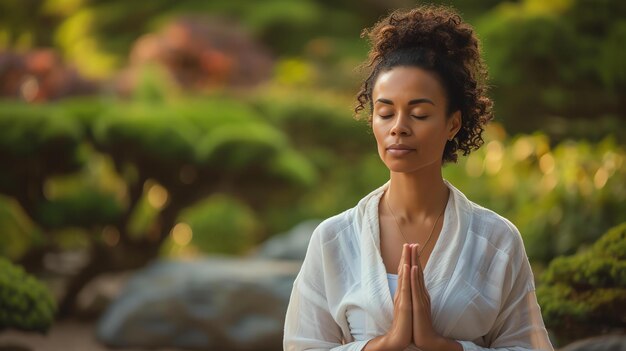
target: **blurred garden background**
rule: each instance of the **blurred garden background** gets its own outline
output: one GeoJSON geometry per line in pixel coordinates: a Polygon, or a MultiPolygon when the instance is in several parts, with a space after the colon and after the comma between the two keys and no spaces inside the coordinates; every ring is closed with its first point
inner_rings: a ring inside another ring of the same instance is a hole
{"type": "MultiPolygon", "coordinates": [[[[286,299],[301,255],[315,222],[347,209],[388,179],[388,171],[377,155],[374,137],[364,121],[355,121],[352,110],[362,75],[356,68],[365,60],[368,46],[359,33],[393,9],[411,7],[419,2],[404,0],[231,0],[227,1],[3,0],[0,4],[0,350],[48,349],[105,350],[109,347],[244,350],[279,350],[286,299]],[[233,302],[218,291],[228,285],[232,296],[251,292],[238,315],[228,318],[215,315],[214,304],[233,302]],[[114,303],[148,307],[122,322],[112,320],[125,313],[110,309],[114,303]],[[272,311],[259,310],[260,298],[271,300],[272,311]],[[151,292],[161,289],[170,297],[160,300],[151,292]]],[[[444,169],[444,177],[476,202],[509,218],[520,230],[535,274],[539,302],[554,345],[561,347],[579,339],[608,334],[625,334],[626,318],[626,2],[619,0],[454,0],[430,2],[453,5],[478,32],[490,72],[496,119],[486,131],[484,147],[444,169]]]]}

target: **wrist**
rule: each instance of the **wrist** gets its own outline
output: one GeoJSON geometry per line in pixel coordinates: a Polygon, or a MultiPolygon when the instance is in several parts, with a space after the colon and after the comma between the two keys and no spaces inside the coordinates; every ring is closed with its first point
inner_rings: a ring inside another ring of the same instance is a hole
{"type": "Polygon", "coordinates": [[[425,351],[435,351],[439,350],[454,351],[463,351],[462,345],[454,340],[450,339],[440,336],[439,336],[433,340],[429,343],[428,347],[424,348],[425,351]]]}
{"type": "Polygon", "coordinates": [[[380,343],[380,350],[383,351],[401,351],[405,349],[408,345],[401,345],[393,338],[388,334],[384,334],[386,335],[381,336],[380,343]]]}

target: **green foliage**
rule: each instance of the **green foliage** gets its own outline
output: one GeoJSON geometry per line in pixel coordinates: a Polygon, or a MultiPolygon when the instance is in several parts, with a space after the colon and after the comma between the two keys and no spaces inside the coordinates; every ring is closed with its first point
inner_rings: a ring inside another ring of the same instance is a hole
{"type": "Polygon", "coordinates": [[[327,149],[331,146],[335,152],[348,157],[352,155],[359,157],[364,153],[363,146],[371,143],[373,139],[365,123],[357,122],[350,116],[350,104],[344,100],[314,97],[310,94],[300,93],[270,92],[259,96],[253,103],[267,119],[291,137],[295,146],[310,156],[321,149],[327,149]]]}
{"type": "Polygon", "coordinates": [[[28,274],[20,267],[13,264],[5,258],[0,257],[0,330],[9,329],[16,329],[28,331],[46,332],[53,323],[56,310],[56,305],[52,295],[48,288],[32,276],[28,274]]]}
{"type": "Polygon", "coordinates": [[[187,209],[180,214],[179,221],[189,225],[192,231],[191,244],[206,253],[242,254],[255,243],[261,225],[253,211],[242,202],[225,195],[217,194],[187,209]]]}
{"type": "Polygon", "coordinates": [[[115,222],[122,214],[123,210],[117,200],[110,194],[102,192],[96,189],[90,188],[83,189],[77,188],[74,193],[39,204],[39,213],[38,218],[41,224],[51,229],[57,229],[74,226],[81,227],[89,227],[95,225],[104,225],[115,222]]]}
{"type": "Polygon", "coordinates": [[[177,94],[176,86],[172,79],[164,68],[155,64],[147,64],[137,69],[139,70],[138,75],[139,75],[138,82],[132,93],[134,101],[141,101],[147,103],[153,103],[158,104],[177,94]]]}
{"type": "MultiPolygon", "coordinates": [[[[119,0],[63,1],[48,0],[23,4],[18,1],[5,1],[0,8],[0,47],[23,49],[30,47],[56,47],[85,74],[100,77],[110,76],[124,64],[132,45],[140,36],[157,30],[174,17],[188,15],[235,19],[279,57],[276,80],[296,82],[298,88],[304,85],[331,87],[354,94],[359,78],[349,74],[365,57],[367,45],[359,36],[360,30],[371,25],[393,7],[409,7],[415,4],[377,2],[364,6],[357,0],[328,1],[324,0],[272,0],[257,2],[234,0],[225,2],[186,0],[176,2],[156,0],[130,11],[128,2],[119,0]],[[296,63],[295,74],[284,66],[291,67],[296,63]]],[[[454,6],[470,24],[474,24],[482,41],[494,88],[491,94],[496,101],[497,115],[513,133],[528,133],[541,129],[559,142],[569,136],[599,140],[608,133],[616,133],[619,141],[626,139],[618,123],[624,120],[624,93],[626,85],[625,29],[626,7],[621,0],[527,0],[513,1],[491,0],[435,0],[431,2],[454,6]]],[[[142,76],[135,97],[147,101],[164,99],[167,95],[176,94],[166,76],[149,66],[142,76]]]]}
{"type": "Polygon", "coordinates": [[[37,160],[43,163],[49,157],[55,157],[55,168],[60,169],[75,167],[79,164],[74,154],[82,138],[82,131],[79,125],[68,116],[63,110],[46,106],[31,106],[24,103],[14,102],[3,102],[0,111],[0,152],[3,157],[2,161],[8,160],[13,161],[26,161],[37,160]]]}
{"type": "MultiPolygon", "coordinates": [[[[263,209],[263,218],[274,234],[283,231],[305,219],[328,217],[354,205],[361,197],[384,180],[388,173],[376,155],[374,139],[364,122],[355,121],[351,115],[349,102],[336,96],[322,96],[304,91],[299,92],[275,90],[269,90],[252,97],[251,103],[265,119],[289,136],[293,148],[297,153],[305,156],[307,160],[322,177],[318,177],[313,185],[304,190],[296,205],[286,204],[285,208],[279,207],[275,208],[267,207],[263,209]]],[[[294,163],[293,168],[299,167],[294,163]]]]}
{"type": "Polygon", "coordinates": [[[205,162],[222,165],[224,171],[232,170],[236,171],[251,164],[262,166],[264,161],[276,155],[281,149],[287,147],[287,142],[282,133],[264,123],[252,122],[254,123],[242,123],[238,125],[233,125],[219,126],[215,128],[203,138],[199,145],[199,158],[205,162]]]}
{"type": "Polygon", "coordinates": [[[82,73],[96,77],[103,77],[110,74],[124,62],[132,44],[139,36],[155,29],[159,25],[175,16],[188,15],[234,18],[276,52],[291,54],[299,53],[308,41],[320,35],[358,39],[359,30],[377,18],[386,6],[362,6],[358,1],[350,1],[327,3],[323,1],[307,0],[292,1],[286,0],[271,0],[259,2],[251,2],[246,0],[220,1],[206,1],[187,0],[179,1],[155,0],[136,8],[121,0],[59,1],[48,0],[32,2],[26,5],[18,1],[3,2],[0,6],[0,48],[6,47],[24,49],[41,46],[55,46],[61,49],[64,55],[76,63],[82,73]]]}
{"type": "Polygon", "coordinates": [[[79,123],[74,120],[63,110],[55,106],[31,106],[23,103],[3,102],[0,111],[0,170],[0,192],[15,197],[19,201],[38,196],[43,192],[43,183],[47,177],[78,171],[84,164],[85,160],[79,149],[84,137],[84,131],[79,123]],[[34,183],[29,187],[22,186],[29,182],[34,183]]]}
{"type": "Polygon", "coordinates": [[[619,146],[609,137],[597,144],[582,142],[567,141],[551,147],[546,135],[538,133],[507,138],[492,127],[486,137],[486,144],[479,150],[460,160],[459,165],[449,165],[444,168],[444,176],[463,191],[472,200],[501,214],[512,221],[519,229],[524,239],[527,252],[531,260],[546,264],[555,256],[574,253],[579,247],[593,243],[610,227],[626,220],[626,190],[624,186],[626,170],[623,166],[626,161],[626,150],[619,146]]]}
{"type": "Polygon", "coordinates": [[[550,134],[554,140],[561,140],[568,136],[598,140],[610,133],[616,134],[619,140],[625,140],[625,133],[613,127],[624,120],[624,106],[626,86],[626,61],[623,43],[626,9],[623,2],[614,0],[598,1],[579,0],[563,1],[544,1],[525,0],[515,3],[503,3],[479,18],[476,26],[483,42],[485,55],[494,88],[492,94],[498,110],[497,118],[502,119],[508,130],[515,133],[542,130],[550,134]],[[586,126],[580,131],[580,124],[586,126]]]}
{"type": "Polygon", "coordinates": [[[174,112],[161,105],[133,104],[116,106],[106,112],[96,123],[94,127],[95,140],[98,146],[111,149],[111,151],[123,153],[127,159],[134,159],[144,157],[149,157],[156,162],[166,162],[174,160],[178,162],[193,162],[195,155],[193,144],[195,139],[199,137],[198,131],[187,121],[179,116],[174,112]]]}
{"type": "MultiPolygon", "coordinates": [[[[388,179],[388,172],[376,153],[374,137],[364,122],[355,121],[351,115],[349,100],[336,96],[314,96],[310,93],[267,89],[262,93],[235,98],[224,93],[206,97],[152,102],[141,101],[104,103],[98,100],[69,100],[61,104],[12,107],[1,111],[20,110],[20,116],[33,115],[45,122],[71,126],[68,130],[81,140],[73,150],[75,158],[88,161],[80,172],[81,176],[63,181],[63,191],[59,190],[60,179],[52,177],[45,183],[46,200],[36,205],[35,222],[58,230],[63,226],[113,223],[126,210],[150,215],[130,215],[129,230],[138,238],[156,221],[161,210],[144,200],[136,204],[138,208],[128,208],[129,194],[126,188],[141,179],[153,179],[167,191],[169,201],[174,197],[197,193],[199,189],[227,182],[235,184],[232,194],[240,198],[244,194],[252,199],[249,203],[265,226],[265,235],[283,231],[302,220],[313,217],[325,218],[352,206],[365,194],[388,179]],[[183,170],[194,172],[191,183],[182,183],[183,170]],[[46,111],[57,118],[54,122],[44,118],[46,111]],[[297,192],[283,184],[299,185],[297,192]],[[107,162],[96,161],[106,155],[107,162]],[[92,143],[95,149],[83,146],[92,143]]],[[[495,124],[488,129],[485,146],[467,157],[460,157],[459,164],[444,167],[444,176],[468,195],[470,199],[511,219],[521,231],[531,260],[546,264],[555,256],[574,253],[579,247],[593,243],[610,225],[626,220],[626,192],[624,188],[626,151],[610,137],[599,143],[567,141],[552,147],[549,137],[541,133],[509,137],[495,124]]],[[[36,135],[38,124],[31,124],[23,133],[36,135]]],[[[0,115],[9,120],[14,114],[0,115]]]]}
{"type": "Polygon", "coordinates": [[[574,337],[578,338],[612,328],[624,327],[626,312],[626,221],[608,231],[589,249],[572,256],[555,258],[541,277],[541,284],[536,291],[545,323],[565,340],[574,337]]]}
{"type": "Polygon", "coordinates": [[[21,256],[32,247],[37,245],[37,243],[42,241],[41,234],[36,226],[29,217],[25,215],[23,210],[15,200],[4,196],[0,196],[0,233],[4,233],[0,237],[0,256],[11,259],[15,259],[21,256]]]}
{"type": "MultiPolygon", "coordinates": [[[[287,203],[295,196],[294,189],[301,191],[317,181],[317,171],[308,158],[291,146],[291,138],[257,112],[253,107],[226,95],[215,95],[210,97],[178,99],[137,99],[127,102],[86,99],[74,99],[48,105],[33,105],[6,103],[0,114],[0,125],[5,127],[0,133],[4,135],[1,162],[7,166],[0,176],[5,194],[15,198],[26,212],[32,235],[21,235],[19,240],[11,239],[11,245],[2,246],[11,257],[18,258],[30,248],[53,246],[77,246],[106,245],[114,247],[124,240],[163,240],[172,228],[162,225],[162,212],[174,220],[177,212],[216,191],[226,189],[257,212],[262,208],[287,203]],[[56,151],[57,163],[47,158],[48,150],[56,151]],[[72,166],[59,167],[65,163],[72,166]]],[[[7,210],[0,226],[18,234],[22,230],[9,223],[18,223],[19,211],[7,210]]],[[[242,236],[240,246],[247,247],[258,240],[258,228],[253,236],[242,236]]],[[[198,247],[212,251],[207,239],[198,247]]],[[[239,252],[230,245],[217,250],[239,252]]]]}

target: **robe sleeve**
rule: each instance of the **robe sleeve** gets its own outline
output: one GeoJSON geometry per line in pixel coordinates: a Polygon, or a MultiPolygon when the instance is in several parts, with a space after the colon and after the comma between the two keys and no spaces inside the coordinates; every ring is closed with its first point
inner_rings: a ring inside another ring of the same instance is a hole
{"type": "Polygon", "coordinates": [[[523,242],[516,227],[512,223],[506,222],[515,238],[505,280],[503,286],[506,292],[500,311],[491,329],[483,338],[489,348],[482,347],[470,341],[457,340],[463,347],[464,351],[503,350],[517,351],[536,350],[544,350],[553,351],[542,317],[540,307],[537,301],[533,274],[524,247],[523,242]]]}
{"type": "Polygon", "coordinates": [[[317,350],[350,351],[360,351],[371,339],[356,341],[343,344],[343,334],[341,328],[333,318],[327,298],[327,292],[333,288],[326,286],[324,276],[324,256],[321,239],[326,226],[323,222],[313,233],[301,268],[294,282],[286,315],[284,330],[283,347],[284,351],[317,350]]]}

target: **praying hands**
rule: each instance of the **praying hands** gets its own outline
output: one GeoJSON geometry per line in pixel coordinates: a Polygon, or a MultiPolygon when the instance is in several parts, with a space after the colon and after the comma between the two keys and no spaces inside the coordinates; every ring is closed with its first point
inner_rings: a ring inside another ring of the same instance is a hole
{"type": "Polygon", "coordinates": [[[462,350],[462,345],[452,340],[444,338],[435,331],[432,324],[430,296],[425,286],[423,271],[419,258],[419,244],[404,244],[401,258],[398,268],[398,286],[394,298],[394,316],[392,326],[388,333],[367,344],[364,350],[403,350],[413,344],[423,351],[439,350],[462,350]]]}

